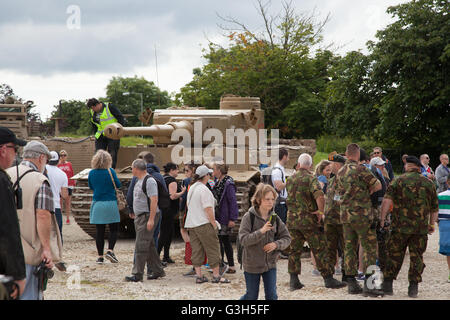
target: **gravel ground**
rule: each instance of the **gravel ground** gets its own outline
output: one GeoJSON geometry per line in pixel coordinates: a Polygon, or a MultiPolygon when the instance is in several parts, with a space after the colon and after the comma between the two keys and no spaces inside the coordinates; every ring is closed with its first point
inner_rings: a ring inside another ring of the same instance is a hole
{"type": "MultiPolygon", "coordinates": [[[[176,263],[165,268],[166,277],[155,280],[146,280],[142,283],[126,283],[123,278],[131,273],[134,248],[134,240],[118,240],[115,250],[119,263],[113,264],[106,260],[104,265],[96,264],[97,254],[94,240],[89,236],[72,220],[70,225],[63,225],[64,245],[64,260],[69,268],[68,272],[60,272],[55,269],[55,275],[49,282],[45,296],[45,300],[156,300],[160,299],[167,300],[173,299],[182,300],[235,300],[240,298],[245,291],[245,282],[242,269],[237,268],[236,274],[227,274],[226,277],[231,280],[231,284],[214,284],[210,282],[201,284],[195,284],[195,279],[182,276],[191,267],[184,264],[184,244],[181,240],[177,240],[172,244],[171,257],[176,263]],[[80,278],[80,287],[70,285],[71,279],[80,278]],[[78,269],[79,271],[69,272],[70,268],[78,269]]],[[[322,278],[311,275],[312,268],[311,259],[302,259],[303,273],[300,278],[305,287],[294,292],[289,292],[289,276],[287,272],[287,260],[280,260],[278,264],[278,295],[281,300],[346,300],[379,299],[386,300],[411,299],[407,296],[409,259],[408,253],[397,281],[394,282],[394,296],[379,298],[366,298],[361,295],[347,295],[347,288],[339,289],[328,289],[324,287],[322,278]]],[[[429,237],[427,252],[424,255],[426,266],[423,276],[423,281],[419,286],[419,299],[428,300],[437,299],[450,300],[450,283],[447,283],[448,273],[445,257],[438,253],[438,246],[439,236],[438,231],[429,237]]],[[[260,299],[264,299],[264,292],[261,286],[260,293],[260,299]]],[[[211,274],[204,269],[204,273],[211,281],[211,274]]]]}

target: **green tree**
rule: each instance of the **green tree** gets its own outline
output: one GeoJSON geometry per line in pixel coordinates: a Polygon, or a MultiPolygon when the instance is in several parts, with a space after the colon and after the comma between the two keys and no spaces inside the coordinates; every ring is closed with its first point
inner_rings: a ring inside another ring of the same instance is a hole
{"type": "Polygon", "coordinates": [[[335,64],[330,70],[331,80],[327,86],[326,93],[327,97],[324,107],[324,125],[327,133],[336,135],[340,137],[345,137],[350,136],[360,140],[364,136],[372,136],[375,128],[379,122],[378,113],[376,106],[376,101],[371,80],[371,58],[358,51],[353,51],[348,53],[335,64]]]}
{"type": "Polygon", "coordinates": [[[255,96],[260,97],[265,114],[266,128],[281,128],[281,135],[285,137],[304,135],[315,136],[321,121],[320,111],[321,105],[318,92],[324,88],[325,79],[319,61],[310,57],[311,48],[322,40],[320,33],[327,20],[317,23],[313,15],[298,15],[290,3],[284,3],[284,12],[274,17],[268,13],[267,5],[259,1],[259,14],[266,28],[262,33],[253,32],[244,24],[232,18],[221,18],[232,27],[223,27],[231,45],[227,48],[210,42],[203,56],[209,62],[200,70],[194,70],[194,79],[182,88],[176,97],[177,103],[210,108],[218,108],[221,95],[228,93],[243,96],[255,96]]]}
{"type": "Polygon", "coordinates": [[[162,91],[151,81],[146,80],[144,77],[122,77],[118,76],[111,79],[106,89],[106,98],[105,100],[117,106],[123,114],[131,114],[128,118],[128,126],[140,126],[141,123],[138,118],[141,111],[141,98],[140,93],[142,93],[143,101],[143,109],[149,108],[153,109],[162,109],[171,106],[172,102],[167,91],[162,91]],[[131,93],[128,96],[123,94],[127,92],[131,93]]]}
{"type": "MultiPolygon", "coordinates": [[[[59,109],[59,105],[55,106],[51,114],[51,118],[58,117],[64,118],[61,122],[60,129],[62,133],[70,134],[85,135],[92,135],[92,130],[90,122],[90,115],[89,111],[86,106],[86,102],[77,100],[71,100],[69,101],[61,100],[61,109],[59,109]]],[[[55,120],[50,119],[47,125],[50,127],[54,128],[54,124],[55,120]]]]}
{"type": "Polygon", "coordinates": [[[450,70],[450,6],[448,0],[418,0],[387,8],[387,12],[398,19],[383,30],[377,32],[378,43],[368,43],[374,61],[373,70],[373,79],[380,103],[379,107],[380,113],[379,138],[395,147],[416,150],[422,149],[434,150],[435,154],[449,149],[450,133],[448,127],[450,116],[450,84],[449,80],[450,70]]]}

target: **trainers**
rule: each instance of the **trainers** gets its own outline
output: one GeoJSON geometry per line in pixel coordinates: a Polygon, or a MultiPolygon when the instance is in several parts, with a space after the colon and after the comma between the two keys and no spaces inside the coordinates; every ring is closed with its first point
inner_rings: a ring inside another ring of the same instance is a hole
{"type": "Polygon", "coordinates": [[[188,277],[196,277],[196,274],[195,269],[191,269],[190,271],[184,274],[183,275],[183,276],[188,277]]]}
{"type": "Polygon", "coordinates": [[[108,251],[105,256],[105,257],[113,263],[117,263],[119,262],[118,260],[112,251],[108,251]]]}
{"type": "Polygon", "coordinates": [[[315,276],[321,276],[320,272],[316,269],[313,269],[312,271],[312,275],[315,276]]]}
{"type": "Polygon", "coordinates": [[[229,268],[227,264],[225,264],[225,263],[221,265],[219,269],[219,274],[221,278],[224,274],[225,274],[228,269],[229,268]]]}
{"type": "Polygon", "coordinates": [[[357,281],[364,281],[365,279],[365,277],[364,273],[360,272],[358,272],[358,276],[356,278],[357,281]]]}
{"type": "Polygon", "coordinates": [[[99,257],[96,262],[98,263],[96,264],[103,264],[104,262],[104,258],[103,257],[99,257]]]}

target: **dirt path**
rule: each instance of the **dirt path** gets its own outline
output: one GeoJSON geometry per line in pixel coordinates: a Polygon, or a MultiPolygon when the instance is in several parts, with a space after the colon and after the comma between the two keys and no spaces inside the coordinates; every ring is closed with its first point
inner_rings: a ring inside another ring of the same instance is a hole
{"type": "MultiPolygon", "coordinates": [[[[184,244],[180,239],[172,244],[171,256],[176,262],[165,269],[166,277],[153,281],[146,280],[142,283],[126,283],[123,278],[131,273],[134,248],[134,240],[118,240],[115,251],[120,264],[113,264],[108,261],[103,265],[96,265],[97,254],[94,240],[84,232],[73,220],[72,225],[63,225],[64,243],[64,260],[68,267],[78,268],[80,279],[80,288],[74,288],[67,284],[70,278],[76,278],[77,272],[65,273],[55,271],[55,276],[49,282],[45,296],[45,300],[119,300],[136,299],[163,300],[177,299],[181,300],[224,299],[237,300],[245,293],[245,282],[242,270],[238,269],[237,274],[226,274],[233,283],[219,285],[208,282],[200,285],[195,284],[194,279],[182,276],[191,267],[184,265],[184,244]]],[[[346,288],[336,290],[324,288],[322,277],[311,276],[312,267],[310,259],[302,259],[303,273],[300,278],[306,287],[296,292],[289,292],[289,279],[287,271],[287,260],[280,260],[278,264],[278,293],[279,299],[288,300],[305,300],[330,299],[334,300],[369,299],[359,295],[354,296],[348,295],[346,288]]],[[[437,232],[429,237],[428,247],[425,256],[426,267],[423,276],[423,281],[419,286],[419,299],[437,299],[450,300],[450,283],[447,283],[448,272],[445,258],[438,253],[438,244],[439,236],[437,232]]],[[[409,259],[408,254],[398,279],[394,284],[394,296],[376,299],[409,299],[407,295],[409,259]]],[[[261,286],[260,299],[264,299],[264,292],[261,286]]],[[[211,279],[211,274],[205,270],[205,274],[211,279]]]]}

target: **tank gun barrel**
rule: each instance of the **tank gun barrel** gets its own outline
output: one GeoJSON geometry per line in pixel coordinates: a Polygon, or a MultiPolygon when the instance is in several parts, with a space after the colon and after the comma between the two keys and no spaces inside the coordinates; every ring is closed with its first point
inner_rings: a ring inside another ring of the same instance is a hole
{"type": "Polygon", "coordinates": [[[192,135],[193,131],[193,125],[188,121],[184,121],[170,122],[163,124],[155,124],[151,126],[147,127],[124,127],[118,123],[115,123],[107,126],[104,131],[105,136],[111,139],[118,140],[124,136],[129,135],[141,135],[157,137],[165,136],[166,137],[170,137],[173,131],[177,129],[183,129],[188,130],[192,135]]]}

